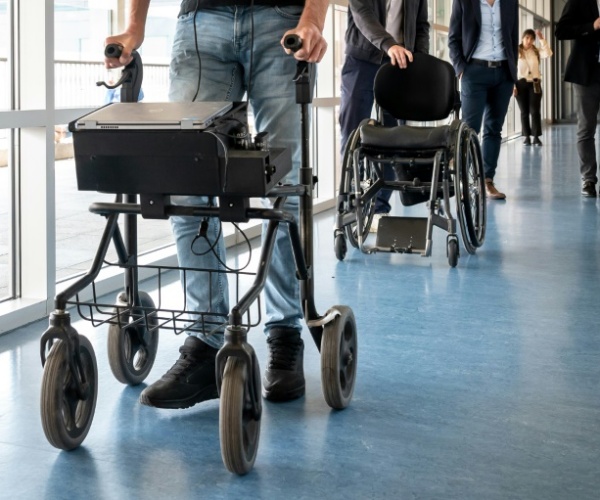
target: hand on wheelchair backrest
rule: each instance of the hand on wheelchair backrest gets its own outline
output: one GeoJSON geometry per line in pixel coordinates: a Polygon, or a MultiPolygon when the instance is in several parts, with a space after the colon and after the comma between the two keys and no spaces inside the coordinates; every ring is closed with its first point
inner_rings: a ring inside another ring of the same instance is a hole
{"type": "Polygon", "coordinates": [[[428,54],[415,53],[412,61],[405,70],[387,63],[379,69],[375,79],[374,90],[376,103],[397,119],[415,121],[435,121],[447,118],[457,105],[457,85],[455,73],[451,64],[428,54]]]}

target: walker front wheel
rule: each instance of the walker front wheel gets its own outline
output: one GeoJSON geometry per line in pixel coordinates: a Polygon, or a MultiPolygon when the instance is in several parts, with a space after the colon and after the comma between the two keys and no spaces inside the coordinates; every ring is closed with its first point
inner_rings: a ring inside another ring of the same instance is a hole
{"type": "Polygon", "coordinates": [[[82,371],[79,375],[82,381],[83,389],[83,395],[77,390],[67,345],[63,340],[55,340],[44,365],[40,403],[42,426],[47,439],[54,447],[65,450],[71,450],[76,448],[83,442],[91,426],[96,406],[98,378],[96,358],[90,341],[85,336],[79,336],[79,353],[82,371]]]}
{"type": "Polygon", "coordinates": [[[255,373],[249,374],[249,368],[244,361],[235,357],[229,357],[226,362],[220,394],[220,404],[219,427],[222,459],[226,467],[230,472],[240,475],[248,473],[254,465],[259,441],[261,418],[260,393],[258,405],[252,401],[252,392],[250,388],[250,377],[254,376],[254,387],[260,388],[260,375],[257,362],[255,362],[255,373]],[[254,409],[258,406],[259,410],[257,415],[254,409]]]}

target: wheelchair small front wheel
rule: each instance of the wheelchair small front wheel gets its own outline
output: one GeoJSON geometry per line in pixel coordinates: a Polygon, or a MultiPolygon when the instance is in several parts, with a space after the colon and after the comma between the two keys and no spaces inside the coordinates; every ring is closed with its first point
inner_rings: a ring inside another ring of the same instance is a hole
{"type": "Polygon", "coordinates": [[[357,335],[355,318],[351,308],[344,306],[335,306],[331,309],[337,310],[340,314],[324,327],[321,343],[321,377],[323,394],[328,405],[334,409],[343,409],[348,406],[352,398],[356,378],[357,364],[357,335]]]}
{"type": "Polygon", "coordinates": [[[335,234],[334,241],[334,248],[336,257],[339,261],[343,261],[346,255],[347,251],[347,247],[345,235],[340,231],[335,234]]]}
{"type": "Polygon", "coordinates": [[[456,267],[458,263],[459,255],[459,249],[458,240],[454,237],[449,237],[447,243],[447,256],[449,264],[452,268],[456,267]]]}
{"type": "Polygon", "coordinates": [[[87,435],[92,423],[97,399],[98,376],[96,359],[92,345],[86,337],[79,335],[79,353],[82,370],[80,374],[84,388],[83,396],[77,391],[76,384],[71,368],[67,343],[61,340],[55,340],[46,360],[43,373],[40,403],[42,426],[47,439],[52,446],[64,450],[72,450],[80,446],[87,435]]]}
{"type": "Polygon", "coordinates": [[[235,357],[228,357],[225,367],[220,394],[220,404],[219,427],[222,459],[226,467],[230,472],[240,475],[248,473],[253,467],[256,457],[259,440],[262,411],[255,415],[251,392],[249,388],[249,377],[253,376],[258,384],[254,386],[260,389],[260,375],[257,362],[255,362],[255,374],[248,374],[249,368],[244,361],[235,357]]]}
{"type": "Polygon", "coordinates": [[[145,292],[139,292],[141,307],[128,306],[126,297],[123,292],[118,296],[114,314],[117,322],[110,325],[108,332],[108,357],[111,370],[116,379],[122,383],[132,385],[136,385],[142,382],[146,378],[153,366],[157,353],[159,337],[158,322],[155,305],[150,295],[145,292]]]}

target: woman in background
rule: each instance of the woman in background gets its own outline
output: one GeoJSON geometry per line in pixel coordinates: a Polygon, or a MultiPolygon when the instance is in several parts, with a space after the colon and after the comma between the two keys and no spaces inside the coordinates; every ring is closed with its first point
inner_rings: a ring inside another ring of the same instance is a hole
{"type": "Polygon", "coordinates": [[[525,138],[523,144],[529,147],[532,143],[529,136],[533,136],[533,146],[543,146],[540,137],[542,132],[541,127],[541,101],[542,97],[540,63],[541,59],[550,57],[553,53],[542,33],[538,30],[526,29],[522,36],[522,41],[519,46],[518,67],[518,80],[515,85],[513,92],[519,106],[521,114],[522,134],[525,138]],[[540,48],[535,46],[536,34],[540,42],[540,48]]]}

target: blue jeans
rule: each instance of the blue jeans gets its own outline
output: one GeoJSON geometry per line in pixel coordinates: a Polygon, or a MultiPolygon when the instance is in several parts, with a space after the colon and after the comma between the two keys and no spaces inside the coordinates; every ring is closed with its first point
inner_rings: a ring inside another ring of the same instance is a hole
{"type": "MultiPolygon", "coordinates": [[[[253,111],[256,131],[268,131],[270,143],[273,147],[286,147],[291,150],[293,167],[284,182],[298,184],[301,158],[301,125],[300,108],[295,99],[295,85],[292,79],[296,70],[296,60],[285,53],[279,42],[285,31],[296,27],[301,13],[302,7],[255,7],[226,6],[199,10],[195,16],[197,39],[201,62],[201,82],[197,101],[241,101],[250,85],[249,101],[253,111]],[[252,13],[254,23],[254,41],[251,34],[252,13]]],[[[301,330],[303,316],[295,264],[286,223],[278,227],[274,251],[265,287],[266,333],[273,327],[283,327],[301,330]]],[[[169,100],[174,101],[192,101],[198,85],[199,69],[194,36],[194,13],[182,15],[178,20],[171,59],[169,100]]],[[[210,242],[197,241],[192,252],[191,243],[197,233],[202,218],[184,216],[171,218],[180,267],[211,269],[223,269],[213,252],[203,253],[215,241],[219,232],[219,220],[211,217],[207,235],[210,242]]],[[[195,272],[187,276],[186,289],[187,308],[194,311],[227,314],[229,310],[227,279],[224,273],[214,275],[210,284],[207,273],[195,272]]],[[[179,196],[172,198],[173,203],[184,204],[205,205],[210,202],[209,198],[196,196],[179,196]]],[[[199,335],[207,344],[219,348],[223,341],[221,332],[209,336],[199,335]]],[[[298,217],[299,199],[291,196],[283,207],[298,217]]],[[[221,236],[216,247],[222,261],[225,257],[224,242],[221,236]]]]}
{"type": "MultiPolygon", "coordinates": [[[[371,117],[374,101],[374,93],[373,88],[375,77],[381,65],[360,60],[347,54],[341,73],[341,101],[339,115],[339,119],[341,134],[342,156],[350,135],[364,119],[371,117]]],[[[391,208],[389,201],[393,191],[389,189],[383,189],[378,192],[375,208],[375,213],[389,213],[391,208]]],[[[384,180],[396,180],[392,166],[388,164],[383,168],[384,180]]],[[[384,113],[384,126],[397,126],[397,122],[390,114],[384,113]]]]}
{"type": "Polygon", "coordinates": [[[481,145],[484,170],[486,179],[494,179],[501,145],[501,134],[503,125],[512,93],[514,84],[508,68],[504,65],[497,68],[490,68],[470,63],[466,67],[461,78],[461,97],[462,119],[479,134],[483,125],[483,133],[481,145]]]}

